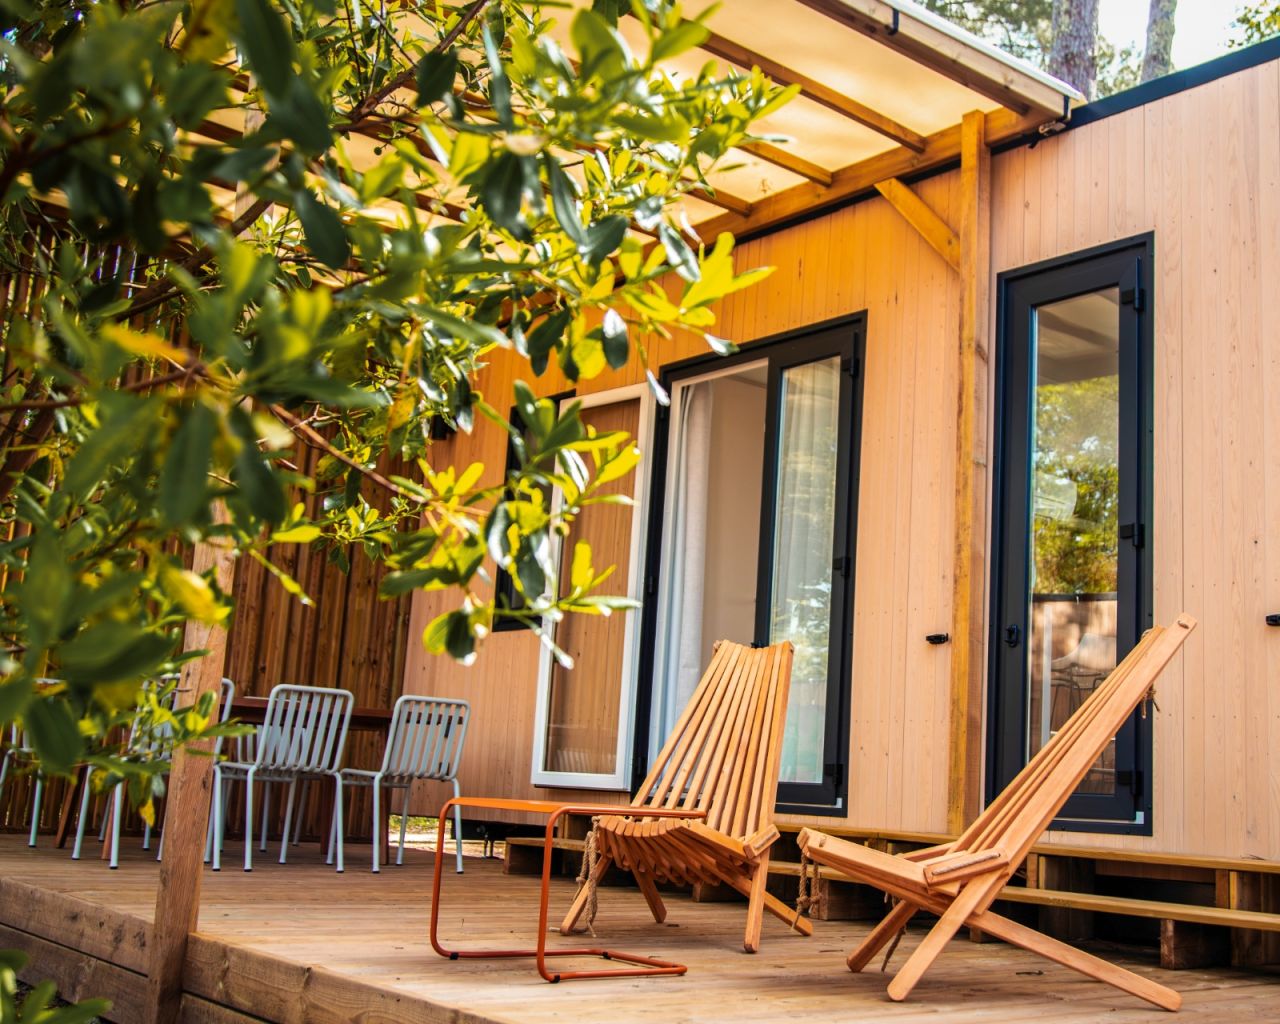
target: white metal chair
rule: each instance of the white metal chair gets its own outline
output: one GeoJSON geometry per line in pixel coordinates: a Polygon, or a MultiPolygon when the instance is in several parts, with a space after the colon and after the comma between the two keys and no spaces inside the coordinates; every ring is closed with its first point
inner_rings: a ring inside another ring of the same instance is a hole
{"type": "MultiPolygon", "coordinates": [[[[118,868],[121,824],[124,813],[124,785],[122,781],[113,787],[111,812],[104,816],[99,838],[104,839],[108,817],[111,823],[109,866],[113,869],[118,868]]],[[[72,858],[78,861],[81,857],[84,836],[89,818],[89,809],[92,796],[92,779],[94,768],[87,764],[83,770],[81,801],[72,858]]],[[[139,737],[136,724],[131,730],[127,746],[129,752],[140,757],[155,757],[161,748],[163,737],[169,731],[166,726],[158,730],[159,735],[151,738],[139,737]]],[[[223,676],[220,687],[219,722],[225,722],[230,715],[235,692],[234,682],[223,676]]],[[[150,850],[152,827],[144,822],[143,849],[150,850]]],[[[159,681],[162,685],[179,679],[177,674],[161,676],[159,681]]],[[[166,706],[172,710],[177,694],[176,688],[166,699],[166,706]]],[[[221,751],[222,740],[220,736],[215,742],[214,751],[215,759],[221,751]]],[[[163,832],[157,850],[157,861],[163,856],[163,832]]],[[[165,773],[170,769],[166,764],[165,773]]]]}
{"type": "MultiPolygon", "coordinates": [[[[408,789],[414,780],[438,780],[452,783],[455,798],[460,795],[456,774],[460,763],[470,711],[469,703],[463,700],[403,695],[395,703],[381,767],[376,771],[351,768],[342,769],[341,776],[346,785],[372,787],[373,838],[372,871],[380,872],[381,838],[381,790],[399,789],[407,795],[402,802],[399,841],[396,864],[402,865],[407,821],[406,807],[408,789]]],[[[461,842],[461,807],[455,807],[454,831],[457,872],[463,873],[461,842]]],[[[342,837],[339,831],[337,841],[341,850],[342,837]]],[[[444,856],[444,849],[439,849],[435,855],[444,856]]]]}
{"type": "MultiPolygon", "coordinates": [[[[7,730],[8,736],[0,766],[0,794],[3,794],[4,785],[8,777],[10,766],[19,762],[35,762],[35,754],[25,731],[15,724],[7,730]]],[[[36,847],[44,784],[44,774],[37,766],[35,776],[28,846],[36,847]]]]}
{"type": "MultiPolygon", "coordinates": [[[[245,784],[244,871],[252,871],[253,825],[253,782],[289,782],[289,798],[282,835],[280,862],[284,863],[293,816],[295,792],[299,779],[332,777],[335,785],[334,819],[337,836],[342,837],[342,778],[340,767],[354,703],[353,693],[343,689],[286,685],[277,685],[270,693],[264,721],[257,734],[252,758],[241,761],[227,761],[215,764],[213,800],[214,826],[212,868],[220,871],[224,825],[223,786],[226,781],[243,780],[245,784]]],[[[337,845],[337,871],[344,871],[341,841],[337,845]]],[[[328,862],[332,862],[334,851],[331,845],[328,862]]]]}
{"type": "MultiPolygon", "coordinates": [[[[34,848],[37,843],[39,822],[41,813],[45,779],[45,773],[39,766],[37,757],[26,731],[14,723],[8,729],[9,735],[0,764],[0,793],[1,795],[12,764],[19,761],[35,763],[31,816],[28,846],[34,848]]],[[[36,682],[40,687],[61,684],[60,680],[49,678],[38,678],[36,682]]]]}

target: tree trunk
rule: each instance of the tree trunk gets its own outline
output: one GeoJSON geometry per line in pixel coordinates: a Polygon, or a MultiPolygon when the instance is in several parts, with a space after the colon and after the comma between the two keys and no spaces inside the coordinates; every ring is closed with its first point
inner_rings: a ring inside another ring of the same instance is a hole
{"type": "Polygon", "coordinates": [[[1098,12],[1099,0],[1054,0],[1052,19],[1052,40],[1048,71],[1054,76],[1078,89],[1087,99],[1092,100],[1096,93],[1097,64],[1096,49],[1098,30],[1098,12]]]}
{"type": "Polygon", "coordinates": [[[1175,29],[1175,17],[1177,0],[1150,0],[1145,52],[1140,81],[1144,82],[1164,76],[1172,71],[1172,47],[1175,29]]]}

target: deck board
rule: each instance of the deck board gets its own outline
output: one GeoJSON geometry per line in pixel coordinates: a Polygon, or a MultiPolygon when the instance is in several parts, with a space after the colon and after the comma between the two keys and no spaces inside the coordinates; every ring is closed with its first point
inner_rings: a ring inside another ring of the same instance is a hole
{"type": "MultiPolygon", "coordinates": [[[[314,847],[301,847],[286,867],[263,855],[249,876],[237,869],[204,875],[199,936],[190,953],[188,988],[207,1013],[186,1013],[186,1020],[214,1019],[211,1003],[274,1022],[383,1021],[465,1024],[614,1020],[716,1024],[800,1018],[829,1021],[952,1022],[1078,1024],[1104,1019],[1121,1024],[1154,1019],[1145,1005],[1022,951],[996,943],[954,941],[906,1004],[890,1004],[884,993],[886,977],[874,969],[855,977],[843,967],[843,954],[868,932],[865,922],[816,922],[812,939],[790,934],[777,921],[766,921],[759,955],[740,952],[745,905],[693,902],[673,893],[666,925],[655,926],[637,889],[602,888],[597,932],[608,945],[688,963],[685,977],[571,982],[548,986],[526,961],[444,961],[433,953],[426,938],[431,853],[408,851],[405,866],[373,877],[363,848],[353,847],[344,876],[324,866],[314,847]]],[[[63,851],[26,849],[19,836],[0,836],[0,925],[139,969],[135,936],[150,919],[157,866],[130,842],[116,873],[95,858],[72,863],[63,851]]],[[[502,875],[499,862],[469,858],[465,876],[447,873],[441,935],[459,945],[528,944],[535,921],[536,879],[502,875]]],[[[1105,954],[1184,993],[1183,1021],[1280,1021],[1280,978],[1272,971],[1199,970],[1164,972],[1132,949],[1105,954]]],[[[570,901],[572,882],[556,881],[552,911],[570,901]]],[[[911,932],[894,958],[901,965],[921,932],[911,932]]]]}

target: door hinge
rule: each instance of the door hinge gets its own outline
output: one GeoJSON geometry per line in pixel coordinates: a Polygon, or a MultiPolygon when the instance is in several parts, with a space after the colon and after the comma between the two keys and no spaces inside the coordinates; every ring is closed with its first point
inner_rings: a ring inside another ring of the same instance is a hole
{"type": "Polygon", "coordinates": [[[1145,291],[1142,287],[1126,288],[1120,292],[1120,301],[1122,305],[1131,305],[1135,312],[1141,313],[1145,308],[1145,291]]]}
{"type": "Polygon", "coordinates": [[[824,774],[831,780],[831,784],[837,789],[844,785],[844,778],[845,766],[840,763],[829,763],[824,765],[824,774]]]}
{"type": "Polygon", "coordinates": [[[852,558],[848,555],[844,555],[833,559],[832,570],[847,579],[850,574],[852,566],[852,558]]]}
{"type": "Polygon", "coordinates": [[[857,358],[849,356],[843,356],[841,362],[841,367],[842,371],[855,379],[861,374],[861,360],[857,358]]]}
{"type": "Polygon", "coordinates": [[[1145,532],[1144,525],[1140,523],[1128,523],[1126,524],[1120,524],[1118,533],[1119,538],[1129,540],[1135,548],[1141,549],[1145,547],[1145,532]]]}

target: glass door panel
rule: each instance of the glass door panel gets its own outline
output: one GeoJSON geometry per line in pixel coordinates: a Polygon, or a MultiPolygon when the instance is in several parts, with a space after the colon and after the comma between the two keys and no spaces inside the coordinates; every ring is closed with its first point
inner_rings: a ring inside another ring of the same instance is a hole
{"type": "MultiPolygon", "coordinates": [[[[1000,356],[992,624],[988,794],[998,793],[1095,690],[1151,623],[1151,570],[1146,525],[1150,521],[1151,324],[1145,313],[1151,266],[1151,242],[1139,240],[1002,275],[1000,356]]],[[[1150,832],[1150,723],[1135,716],[1118,733],[1065,806],[1055,826],[1088,831],[1150,832]]]]}
{"type": "Polygon", "coordinates": [[[832,599],[840,419],[841,361],[839,355],[782,370],[773,528],[769,642],[792,641],[795,651],[780,778],[783,783],[819,784],[823,780],[832,620],[832,599]]]}
{"type": "MultiPolygon", "coordinates": [[[[1031,446],[1033,483],[1029,525],[1031,582],[1027,611],[1029,638],[1026,646],[1028,687],[1027,758],[1034,755],[1116,665],[1119,547],[1118,526],[1120,425],[1119,402],[1119,288],[1110,287],[1037,307],[1033,312],[1034,405],[1031,446]]],[[[1111,795],[1115,790],[1115,745],[1114,740],[1083,781],[1081,792],[1111,795]]]]}

